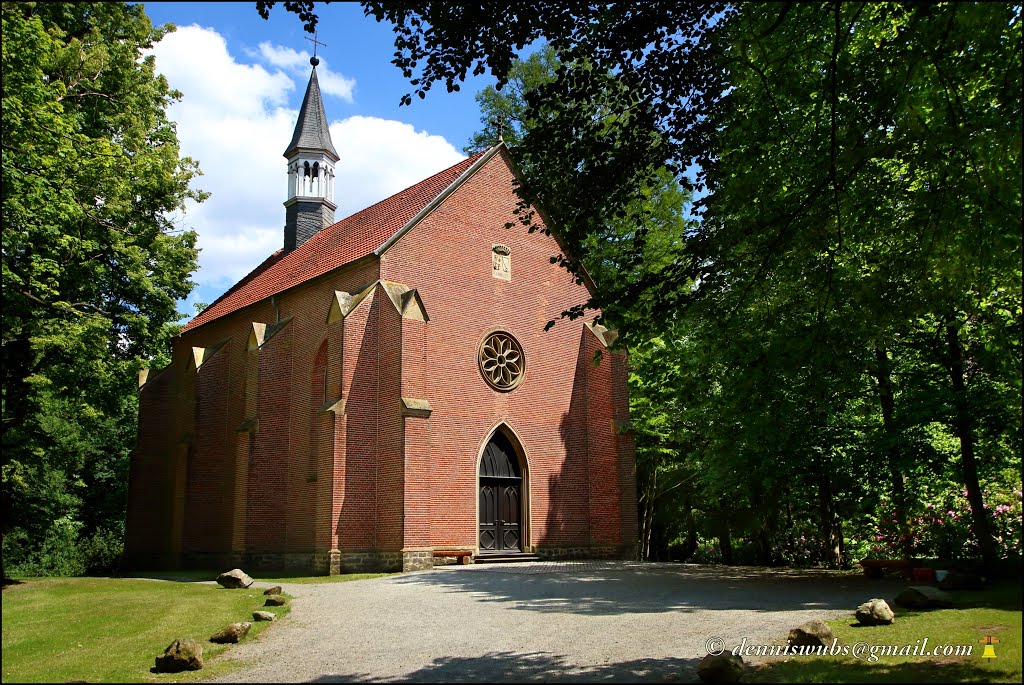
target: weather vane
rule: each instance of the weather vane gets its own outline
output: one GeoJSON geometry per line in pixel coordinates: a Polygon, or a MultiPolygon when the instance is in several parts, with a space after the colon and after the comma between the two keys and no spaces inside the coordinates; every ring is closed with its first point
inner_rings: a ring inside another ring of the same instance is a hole
{"type": "Polygon", "coordinates": [[[314,38],[305,37],[305,39],[310,41],[314,43],[314,50],[313,55],[310,60],[311,65],[315,67],[319,64],[319,60],[316,55],[318,45],[322,45],[326,46],[328,44],[318,41],[318,31],[314,31],[314,38]]]}

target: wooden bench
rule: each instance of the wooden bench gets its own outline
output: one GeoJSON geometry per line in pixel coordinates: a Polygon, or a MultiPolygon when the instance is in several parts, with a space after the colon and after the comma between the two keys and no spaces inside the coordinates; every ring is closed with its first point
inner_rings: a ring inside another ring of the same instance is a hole
{"type": "Polygon", "coordinates": [[[433,553],[433,557],[457,557],[459,565],[467,565],[472,563],[473,551],[463,550],[447,550],[439,551],[435,550],[433,553]]]}
{"type": "Polygon", "coordinates": [[[902,572],[904,576],[909,578],[912,574],[914,566],[913,562],[904,559],[898,560],[862,559],[859,563],[864,572],[864,575],[869,578],[882,578],[884,570],[898,570],[902,572]]]}

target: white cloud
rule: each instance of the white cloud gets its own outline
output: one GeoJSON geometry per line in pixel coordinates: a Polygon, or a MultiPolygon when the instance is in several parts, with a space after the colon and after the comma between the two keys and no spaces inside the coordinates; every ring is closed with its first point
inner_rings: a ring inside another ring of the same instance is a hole
{"type": "Polygon", "coordinates": [[[330,70],[325,61],[323,62],[318,67],[318,80],[323,93],[336,96],[348,102],[353,102],[354,98],[355,80],[347,78],[330,70]]]}
{"type": "Polygon", "coordinates": [[[303,66],[308,63],[308,55],[297,51],[292,48],[281,46],[276,46],[268,42],[259,43],[259,53],[265,60],[278,67],[291,69],[297,67],[303,66]]]}
{"type": "MultiPolygon", "coordinates": [[[[251,56],[257,54],[270,64],[281,69],[285,69],[296,76],[308,77],[310,66],[310,53],[306,51],[298,51],[288,47],[275,45],[269,42],[261,42],[258,47],[258,53],[247,51],[251,56]]],[[[323,93],[338,97],[349,103],[353,102],[353,97],[356,81],[332,70],[326,60],[320,57],[320,62],[317,68],[318,80],[323,93]]]]}
{"type": "Polygon", "coordinates": [[[247,115],[255,114],[264,109],[266,104],[287,105],[288,91],[296,87],[292,78],[280,71],[270,73],[260,65],[239,64],[229,55],[225,39],[213,29],[193,25],[181,28],[169,34],[154,46],[153,52],[156,56],[159,70],[167,76],[172,87],[183,91],[185,97],[182,104],[186,106],[199,105],[247,115]]]}
{"type": "MultiPolygon", "coordinates": [[[[191,301],[210,302],[282,245],[286,186],[284,151],[295,125],[298,109],[288,107],[288,96],[304,92],[308,69],[286,65],[308,56],[275,48],[269,52],[281,64],[271,72],[262,65],[239,62],[230,54],[224,38],[212,29],[194,25],[179,28],[154,46],[157,68],[184,97],[170,107],[169,115],[176,123],[182,153],[199,161],[204,175],[194,181],[194,186],[210,192],[212,197],[200,205],[191,204],[179,222],[199,232],[200,269],[194,278],[200,286],[183,307],[191,315],[191,301]]],[[[336,186],[337,218],[343,218],[461,160],[464,156],[441,136],[431,135],[402,122],[363,116],[352,116],[331,124],[332,139],[342,159],[338,164],[336,186]]],[[[326,81],[318,68],[324,90],[326,81]]]]}
{"type": "Polygon", "coordinates": [[[365,116],[353,116],[333,123],[330,127],[332,140],[341,158],[336,167],[335,199],[338,204],[338,217],[345,216],[366,207],[458,162],[466,157],[442,137],[415,130],[412,125],[397,121],[365,116]]]}

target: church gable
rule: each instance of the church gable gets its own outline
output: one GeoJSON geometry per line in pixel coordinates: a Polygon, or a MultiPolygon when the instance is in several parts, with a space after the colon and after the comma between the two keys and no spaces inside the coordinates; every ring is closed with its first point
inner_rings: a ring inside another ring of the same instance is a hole
{"type": "MultiPolygon", "coordinates": [[[[461,178],[423,210],[420,216],[395,234],[377,250],[381,257],[381,278],[408,283],[419,288],[418,294],[434,308],[439,293],[443,299],[472,299],[497,297],[506,300],[500,306],[524,308],[527,301],[558,303],[557,310],[552,306],[545,311],[544,323],[559,316],[564,309],[589,299],[590,280],[584,273],[583,284],[573,283],[571,276],[551,260],[563,250],[555,234],[529,233],[517,220],[514,211],[519,200],[514,191],[517,170],[503,143],[485,152],[461,178]],[[448,291],[442,294],[420,286],[437,280],[442,277],[448,291]],[[523,290],[527,299],[516,304],[506,298],[523,290]],[[537,285],[545,290],[539,301],[535,298],[537,285]]],[[[542,226],[544,217],[542,208],[536,212],[542,226]]]]}

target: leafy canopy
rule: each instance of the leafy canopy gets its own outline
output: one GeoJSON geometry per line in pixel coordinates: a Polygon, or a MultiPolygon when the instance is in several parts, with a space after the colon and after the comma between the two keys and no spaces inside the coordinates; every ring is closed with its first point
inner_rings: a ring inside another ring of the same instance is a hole
{"type": "Polygon", "coordinates": [[[135,373],[151,359],[164,354],[179,317],[174,304],[191,291],[197,255],[195,232],[177,229],[167,217],[189,199],[200,201],[206,195],[188,186],[199,170],[192,160],[181,157],[173,123],[166,116],[166,107],[179,96],[154,69],[154,57],[141,55],[169,29],[154,29],[138,3],[4,3],[2,52],[3,390],[3,532],[22,527],[38,538],[65,516],[73,515],[82,497],[94,498],[85,515],[116,520],[125,489],[127,452],[135,438],[135,373]]]}

